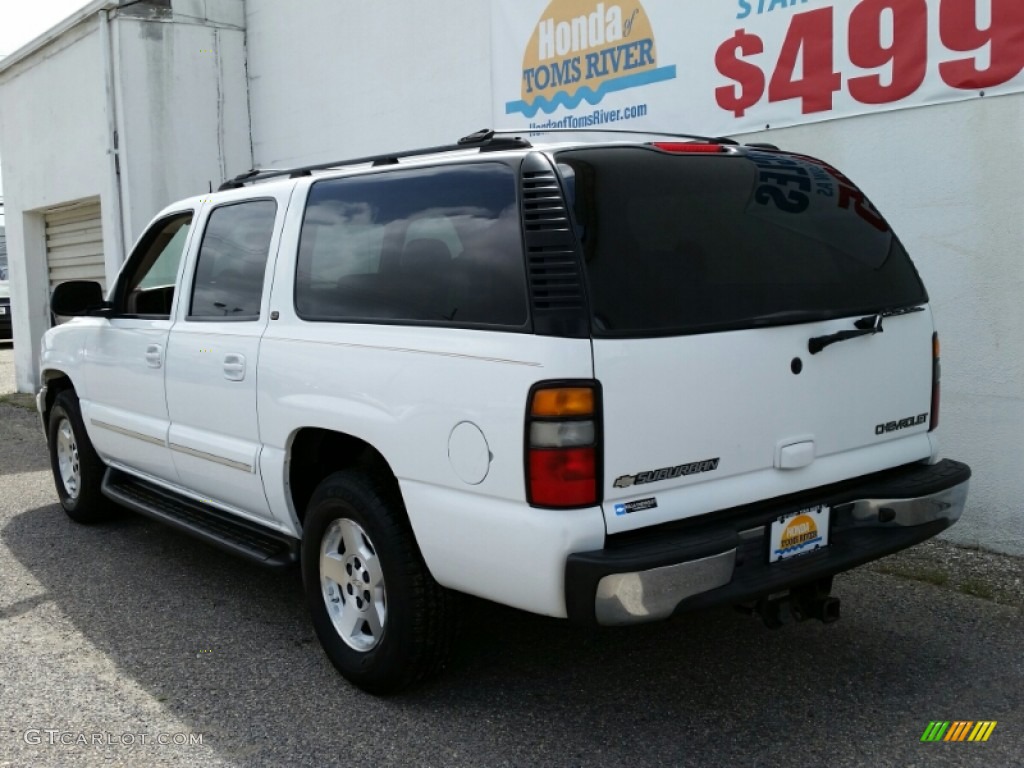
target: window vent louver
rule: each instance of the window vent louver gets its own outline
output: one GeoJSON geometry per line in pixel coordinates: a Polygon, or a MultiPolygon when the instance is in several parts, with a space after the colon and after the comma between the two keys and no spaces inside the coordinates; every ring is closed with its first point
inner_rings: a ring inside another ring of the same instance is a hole
{"type": "Polygon", "coordinates": [[[528,274],[535,321],[549,313],[567,315],[560,318],[552,316],[541,323],[556,326],[551,329],[537,328],[538,333],[552,332],[574,336],[581,335],[567,326],[579,326],[584,306],[584,296],[574,236],[563,196],[554,172],[543,157],[535,155],[527,158],[522,169],[523,224],[528,263],[528,274]]]}

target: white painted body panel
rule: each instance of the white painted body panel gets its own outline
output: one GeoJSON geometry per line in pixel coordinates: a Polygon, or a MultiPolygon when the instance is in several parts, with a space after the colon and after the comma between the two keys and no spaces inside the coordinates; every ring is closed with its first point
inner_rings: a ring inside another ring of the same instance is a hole
{"type": "MultiPolygon", "coordinates": [[[[287,326],[271,324],[261,346],[260,361],[259,414],[263,442],[274,451],[286,451],[294,434],[302,427],[317,427],[345,432],[374,446],[388,462],[398,479],[457,489],[473,489],[482,500],[491,497],[519,502],[525,507],[524,451],[523,440],[525,410],[530,387],[540,379],[589,378],[592,368],[589,342],[481,331],[314,323],[287,326]],[[492,458],[485,480],[472,486],[460,478],[448,457],[449,438],[456,425],[467,421],[476,425],[486,438],[492,458]]],[[[267,476],[268,489],[278,481],[276,467],[267,476]]]]}
{"type": "Polygon", "coordinates": [[[416,538],[435,579],[444,586],[531,612],[562,618],[566,616],[564,584],[566,558],[570,553],[598,550],[604,546],[605,528],[600,507],[568,510],[534,509],[519,501],[480,496],[471,489],[465,490],[413,481],[402,481],[401,488],[416,538]]]}
{"type": "Polygon", "coordinates": [[[299,427],[316,427],[344,432],[371,444],[381,453],[397,477],[418,545],[433,576],[444,586],[544,614],[564,617],[564,568],[567,554],[602,547],[605,530],[599,508],[561,512],[532,509],[526,504],[523,439],[525,410],[530,387],[539,380],[590,377],[591,367],[590,343],[585,340],[560,340],[517,334],[445,329],[302,323],[277,327],[273,322],[261,346],[259,401],[261,433],[266,446],[262,466],[268,497],[273,501],[286,497],[287,449],[299,427]],[[455,426],[469,421],[485,435],[492,458],[486,477],[476,486],[463,481],[449,457],[449,439],[455,426]]]}
{"type": "Polygon", "coordinates": [[[288,456],[286,451],[263,445],[258,460],[266,498],[273,515],[271,522],[280,530],[301,539],[302,529],[297,512],[291,500],[288,483],[288,456]]]}
{"type": "MultiPolygon", "coordinates": [[[[77,321],[74,325],[83,338],[84,354],[76,389],[90,437],[100,457],[108,462],[124,458],[129,465],[151,476],[170,482],[178,482],[179,478],[168,445],[169,420],[165,387],[165,378],[169,333],[180,299],[180,292],[176,290],[169,319],[119,318],[77,321]]],[[[170,206],[155,217],[153,223],[171,214],[192,212],[194,216],[202,208],[202,200],[195,199],[170,206]]],[[[184,245],[184,254],[178,269],[179,284],[187,254],[196,244],[194,219],[184,245]]],[[[108,298],[112,297],[121,278],[110,282],[108,298]]],[[[143,239],[141,234],[133,249],[133,253],[143,239]]]]}
{"type": "Polygon", "coordinates": [[[106,460],[130,457],[130,463],[150,475],[176,483],[178,478],[167,444],[169,423],[164,388],[165,359],[170,320],[117,319],[102,322],[85,338],[85,355],[81,370],[84,374],[85,388],[77,393],[83,404],[82,410],[97,452],[106,460]],[[152,359],[159,354],[159,367],[155,367],[152,359]]]}
{"type": "Polygon", "coordinates": [[[927,418],[922,425],[877,436],[875,425],[931,412],[932,321],[928,310],[884,319],[884,333],[834,344],[815,355],[808,354],[808,338],[853,328],[853,318],[780,327],[649,340],[594,340],[595,372],[603,386],[605,413],[605,514],[610,534],[771,498],[931,457],[927,418]],[[619,477],[718,458],[718,469],[625,488],[614,486],[619,477]],[[780,456],[785,445],[813,442],[814,460],[799,468],[781,469],[780,456]],[[655,497],[659,506],[636,514],[615,515],[615,503],[655,497]],[[800,358],[803,372],[794,375],[790,361],[800,358]]]}
{"type": "Polygon", "coordinates": [[[43,338],[40,345],[41,373],[45,374],[52,371],[75,372],[74,380],[77,386],[85,386],[81,371],[85,349],[85,340],[93,329],[106,321],[92,318],[75,318],[62,325],[52,328],[43,338]]]}

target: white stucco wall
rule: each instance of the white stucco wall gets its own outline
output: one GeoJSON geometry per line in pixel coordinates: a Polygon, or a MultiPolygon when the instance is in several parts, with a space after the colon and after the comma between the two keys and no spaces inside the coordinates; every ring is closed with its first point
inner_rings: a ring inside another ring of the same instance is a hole
{"type": "Polygon", "coordinates": [[[202,193],[252,166],[245,59],[244,6],[242,0],[175,0],[171,3],[135,4],[117,12],[109,27],[115,103],[113,123],[108,122],[107,76],[98,10],[0,74],[0,148],[4,159],[17,387],[28,393],[36,388],[39,339],[49,326],[47,277],[42,209],[84,198],[100,197],[109,286],[123,260],[121,241],[127,251],[159,210],[177,199],[202,193]],[[119,137],[120,197],[110,162],[111,124],[119,137]]]}
{"type": "Polygon", "coordinates": [[[125,216],[126,242],[132,243],[158,211],[176,200],[216,189],[224,180],[252,168],[249,129],[245,59],[245,35],[240,3],[233,3],[239,11],[237,20],[217,24],[165,23],[126,17],[119,19],[114,40],[118,68],[117,89],[125,216]]]}
{"type": "MultiPolygon", "coordinates": [[[[35,373],[38,362],[38,340],[48,326],[48,284],[40,209],[80,199],[101,196],[101,201],[111,195],[106,151],[106,121],[103,63],[98,22],[92,18],[25,61],[0,74],[0,143],[4,165],[4,189],[15,351],[16,383],[20,391],[30,391],[35,385],[35,373]]],[[[115,236],[117,223],[109,217],[104,218],[104,239],[107,243],[115,236]]]]}
{"type": "Polygon", "coordinates": [[[1024,200],[1020,192],[1024,174],[1024,95],[1014,95],[875,115],[742,136],[741,141],[766,141],[821,157],[839,167],[861,186],[888,218],[910,252],[928,288],[942,344],[942,397],[940,431],[944,455],[966,461],[975,470],[968,511],[948,535],[953,540],[1024,555],[1024,243],[1024,200]]]}
{"type": "Polygon", "coordinates": [[[262,167],[288,166],[450,142],[490,124],[490,2],[443,0],[424,2],[367,3],[356,0],[305,0],[300,3],[282,3],[277,0],[246,0],[254,157],[262,167]]]}

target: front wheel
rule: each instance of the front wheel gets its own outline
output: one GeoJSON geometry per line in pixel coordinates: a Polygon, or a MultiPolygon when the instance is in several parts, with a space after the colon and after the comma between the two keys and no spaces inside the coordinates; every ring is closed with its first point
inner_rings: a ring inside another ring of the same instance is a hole
{"type": "Polygon", "coordinates": [[[305,591],[315,630],[331,662],[347,679],[367,692],[378,694],[394,693],[437,673],[446,660],[454,632],[453,596],[434,581],[423,561],[397,492],[381,482],[352,469],[333,473],[318,486],[307,508],[302,545],[302,568],[305,591]]]}
{"type": "Polygon", "coordinates": [[[50,412],[48,426],[48,445],[52,472],[61,505],[69,517],[79,523],[94,523],[111,517],[114,505],[101,494],[101,485],[105,468],[90,441],[83,422],[78,400],[73,391],[66,390],[59,393],[50,412]]]}

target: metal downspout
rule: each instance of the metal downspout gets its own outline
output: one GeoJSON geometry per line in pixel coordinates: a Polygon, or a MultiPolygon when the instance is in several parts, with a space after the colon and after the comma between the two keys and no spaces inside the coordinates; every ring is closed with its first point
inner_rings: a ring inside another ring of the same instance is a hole
{"type": "MultiPolygon", "coordinates": [[[[118,119],[115,92],[115,76],[111,35],[110,30],[110,14],[106,8],[99,12],[101,47],[103,52],[104,62],[107,126],[109,187],[114,193],[111,201],[116,228],[116,237],[113,246],[115,250],[115,262],[118,267],[125,261],[125,248],[124,225],[118,129],[118,119]]],[[[108,289],[112,287],[117,272],[109,273],[110,261],[105,259],[108,289]]]]}

